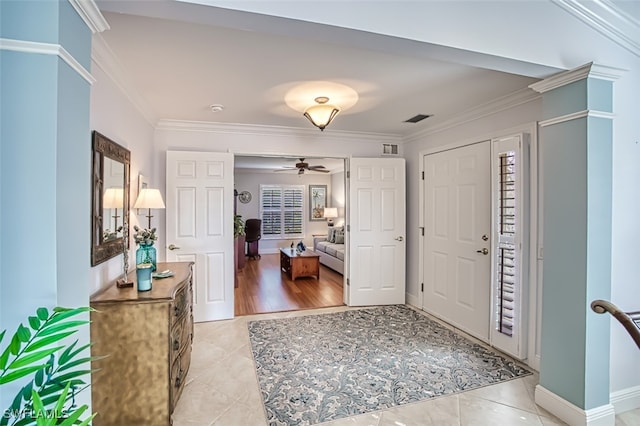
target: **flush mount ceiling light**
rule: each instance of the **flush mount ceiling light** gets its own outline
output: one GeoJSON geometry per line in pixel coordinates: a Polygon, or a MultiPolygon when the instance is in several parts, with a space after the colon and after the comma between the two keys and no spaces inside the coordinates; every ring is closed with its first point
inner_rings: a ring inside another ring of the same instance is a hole
{"type": "Polygon", "coordinates": [[[322,131],[333,119],[340,111],[340,108],[335,105],[328,103],[329,99],[330,98],[322,96],[314,98],[316,104],[306,108],[304,115],[310,122],[322,131]]]}

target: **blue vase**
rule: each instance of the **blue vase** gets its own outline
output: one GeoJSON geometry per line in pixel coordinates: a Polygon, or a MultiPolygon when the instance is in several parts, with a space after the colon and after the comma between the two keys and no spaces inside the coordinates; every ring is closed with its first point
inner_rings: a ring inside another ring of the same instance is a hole
{"type": "Polygon", "coordinates": [[[140,244],[136,251],[136,264],[152,264],[152,272],[156,272],[156,251],[155,247],[151,244],[140,244]]]}

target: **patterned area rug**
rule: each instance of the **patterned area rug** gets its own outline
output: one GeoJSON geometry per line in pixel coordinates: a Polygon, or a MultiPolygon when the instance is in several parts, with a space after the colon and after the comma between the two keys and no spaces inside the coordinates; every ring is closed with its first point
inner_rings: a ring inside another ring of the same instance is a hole
{"type": "Polygon", "coordinates": [[[252,321],[248,324],[253,355],[268,422],[272,425],[309,425],[360,414],[489,385],[527,375],[531,373],[498,354],[461,336],[407,307],[399,305],[352,310],[338,313],[305,316],[287,319],[252,321]]]}

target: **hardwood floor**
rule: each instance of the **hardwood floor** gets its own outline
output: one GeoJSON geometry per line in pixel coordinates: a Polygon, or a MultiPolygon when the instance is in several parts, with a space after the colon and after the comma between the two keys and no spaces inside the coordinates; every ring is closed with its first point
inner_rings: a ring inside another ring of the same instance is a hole
{"type": "Polygon", "coordinates": [[[253,314],[337,306],[343,305],[343,277],[344,276],[320,264],[320,280],[310,277],[301,277],[292,281],[280,269],[280,259],[279,254],[263,254],[260,260],[254,260],[247,258],[244,268],[238,273],[238,285],[235,289],[235,316],[253,314]]]}

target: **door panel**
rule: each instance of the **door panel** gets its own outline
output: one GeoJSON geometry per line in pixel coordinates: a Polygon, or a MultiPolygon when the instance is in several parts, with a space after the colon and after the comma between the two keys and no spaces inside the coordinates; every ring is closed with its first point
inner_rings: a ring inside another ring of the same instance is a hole
{"type": "Polygon", "coordinates": [[[425,213],[424,288],[423,309],[484,340],[489,341],[490,295],[490,256],[477,251],[485,248],[490,249],[490,243],[482,239],[483,235],[491,236],[490,141],[424,156],[425,183],[424,187],[425,213]]]}
{"type": "Polygon", "coordinates": [[[192,152],[168,151],[167,156],[167,248],[166,257],[168,261],[194,261],[194,321],[198,322],[230,318],[234,317],[233,209],[233,155],[228,153],[192,152]],[[179,248],[170,250],[171,245],[179,248]]]}
{"type": "Polygon", "coordinates": [[[404,159],[396,158],[355,158],[350,160],[349,196],[350,200],[349,271],[349,306],[397,304],[405,303],[405,181],[405,166],[404,159]]]}

